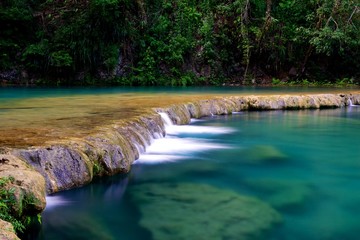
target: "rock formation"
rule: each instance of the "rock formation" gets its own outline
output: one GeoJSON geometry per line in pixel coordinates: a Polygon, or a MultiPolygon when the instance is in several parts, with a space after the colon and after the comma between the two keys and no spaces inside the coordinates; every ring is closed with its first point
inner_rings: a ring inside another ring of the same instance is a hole
{"type": "Polygon", "coordinates": [[[9,223],[0,219],[0,239],[3,240],[19,240],[19,239],[15,233],[15,232],[12,225],[9,223]]]}

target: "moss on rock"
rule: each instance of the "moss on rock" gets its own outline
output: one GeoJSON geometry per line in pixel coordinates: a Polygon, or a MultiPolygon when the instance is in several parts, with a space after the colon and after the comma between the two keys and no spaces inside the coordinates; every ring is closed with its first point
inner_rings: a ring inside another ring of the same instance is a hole
{"type": "Polygon", "coordinates": [[[41,174],[36,171],[28,164],[14,156],[6,154],[0,154],[0,218],[11,223],[8,224],[2,221],[0,223],[0,239],[18,239],[14,233],[14,229],[18,232],[23,231],[28,224],[30,219],[36,217],[44,209],[46,204],[45,195],[45,180],[41,174]]]}
{"type": "Polygon", "coordinates": [[[14,156],[10,155],[6,155],[0,154],[0,178],[10,178],[15,179],[9,183],[11,188],[15,189],[14,193],[16,199],[15,210],[18,215],[22,215],[24,211],[31,214],[35,215],[39,213],[44,209],[46,204],[45,195],[46,192],[45,187],[45,181],[41,174],[36,171],[31,166],[19,159],[14,156]]]}
{"type": "Polygon", "coordinates": [[[314,188],[309,183],[288,179],[285,181],[273,179],[263,179],[259,180],[254,180],[247,182],[248,186],[252,189],[256,189],[264,193],[263,198],[276,209],[300,208],[314,193],[314,188]]]}
{"type": "Polygon", "coordinates": [[[53,145],[46,147],[35,147],[27,149],[14,150],[12,154],[22,159],[36,169],[40,173],[43,175],[46,181],[46,189],[48,193],[51,193],[76,187],[83,185],[90,182],[92,173],[90,171],[82,154],[78,151],[64,144],[60,144],[58,145],[53,145]]]}
{"type": "Polygon", "coordinates": [[[158,184],[141,184],[132,188],[130,191],[132,198],[138,203],[142,217],[139,224],[151,232],[155,240],[170,239],[240,239],[244,240],[261,238],[265,232],[271,229],[273,225],[281,221],[281,217],[277,211],[273,209],[267,204],[257,199],[251,197],[243,196],[229,190],[224,190],[213,187],[209,185],[184,183],[180,184],[158,184]]]}
{"type": "Polygon", "coordinates": [[[272,146],[268,145],[259,145],[244,150],[238,154],[241,154],[243,161],[249,164],[254,164],[273,163],[280,163],[285,161],[289,158],[286,155],[276,148],[272,146]]]}

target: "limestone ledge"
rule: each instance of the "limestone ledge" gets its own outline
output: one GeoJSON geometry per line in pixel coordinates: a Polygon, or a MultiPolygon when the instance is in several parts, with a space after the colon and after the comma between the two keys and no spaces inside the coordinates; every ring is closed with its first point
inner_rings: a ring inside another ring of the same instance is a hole
{"type": "Polygon", "coordinates": [[[213,115],[226,115],[235,112],[257,110],[284,110],[307,109],[337,108],[347,106],[351,104],[360,105],[360,91],[350,94],[318,94],[296,95],[236,96],[217,97],[208,99],[173,105],[166,108],[159,108],[134,119],[120,120],[109,126],[104,126],[98,129],[96,134],[80,139],[76,138],[70,138],[55,142],[50,142],[45,146],[30,147],[26,149],[2,149],[0,159],[5,159],[0,164],[0,177],[13,176],[20,196],[30,195],[35,196],[37,204],[32,207],[35,212],[41,212],[45,207],[45,192],[49,194],[81,186],[90,183],[94,176],[110,175],[129,172],[132,164],[143,153],[153,140],[165,136],[165,126],[158,112],[166,112],[174,124],[188,124],[192,118],[200,118],[213,115]]]}

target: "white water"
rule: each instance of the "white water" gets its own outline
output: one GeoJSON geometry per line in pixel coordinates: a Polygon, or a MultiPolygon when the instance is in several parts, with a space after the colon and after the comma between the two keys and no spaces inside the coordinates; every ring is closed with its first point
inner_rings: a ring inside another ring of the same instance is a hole
{"type": "Polygon", "coordinates": [[[60,196],[46,196],[46,209],[50,209],[56,206],[62,205],[66,205],[71,204],[71,201],[67,201],[67,200],[60,196]]]}
{"type": "Polygon", "coordinates": [[[167,114],[163,112],[159,112],[159,114],[161,117],[163,121],[166,126],[172,126],[173,124],[172,120],[170,118],[167,114]]]}
{"type": "Polygon", "coordinates": [[[348,104],[349,106],[353,106],[352,100],[349,98],[348,100],[348,104]]]}
{"type": "Polygon", "coordinates": [[[166,113],[159,113],[164,121],[166,134],[165,138],[155,140],[139,158],[134,164],[156,164],[160,163],[177,161],[188,157],[188,154],[215,149],[220,149],[231,148],[230,146],[223,144],[213,143],[203,138],[183,137],[187,134],[207,135],[212,134],[228,134],[234,132],[234,129],[225,127],[208,127],[202,126],[180,125],[174,125],[169,117],[166,113]]]}
{"type": "Polygon", "coordinates": [[[349,97],[348,101],[348,105],[352,107],[356,107],[360,105],[354,105],[351,99],[349,97]]]}
{"type": "MultiPolygon", "coordinates": [[[[223,127],[211,127],[201,126],[181,125],[174,125],[171,120],[169,116],[165,113],[162,112],[158,114],[160,114],[164,122],[167,136],[168,135],[177,135],[182,133],[189,134],[225,134],[234,132],[235,130],[231,128],[223,127]]],[[[192,119],[191,122],[200,121],[202,121],[197,119],[192,119]]]]}

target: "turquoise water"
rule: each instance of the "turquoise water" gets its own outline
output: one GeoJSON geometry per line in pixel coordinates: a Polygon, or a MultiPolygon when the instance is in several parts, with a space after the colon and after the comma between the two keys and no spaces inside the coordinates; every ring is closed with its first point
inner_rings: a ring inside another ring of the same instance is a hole
{"type": "Polygon", "coordinates": [[[99,179],[85,187],[56,194],[48,198],[48,205],[43,215],[43,222],[23,239],[158,239],[278,239],[282,240],[357,239],[360,234],[360,149],[358,143],[360,132],[360,107],[342,108],[343,109],[319,110],[255,112],[244,112],[228,116],[217,116],[194,121],[188,126],[168,126],[169,134],[167,138],[156,141],[133,167],[129,175],[99,179]]]}
{"type": "Polygon", "coordinates": [[[45,145],[45,143],[74,137],[81,138],[94,133],[95,129],[111,124],[115,121],[137,117],[152,108],[160,108],[175,104],[222,96],[237,95],[285,94],[320,93],[348,93],[360,88],[336,88],[276,87],[222,87],[158,88],[101,87],[97,88],[55,88],[35,87],[31,88],[13,87],[0,87],[0,147],[7,147],[16,148],[45,145]]]}
{"type": "MultiPolygon", "coordinates": [[[[308,92],[333,92],[337,89],[334,88],[298,87],[245,87],[180,87],[108,87],[90,87],[86,88],[82,87],[68,87],[70,88],[62,87],[55,88],[53,87],[0,87],[0,102],[9,99],[18,99],[42,97],[60,97],[72,95],[111,94],[144,93],[191,93],[195,94],[204,93],[251,93],[255,94],[264,93],[275,93],[308,92]]],[[[350,90],[351,88],[342,89],[345,90],[350,90]]],[[[353,89],[358,90],[358,87],[353,89]]],[[[341,91],[341,89],[337,90],[341,91]]]]}

